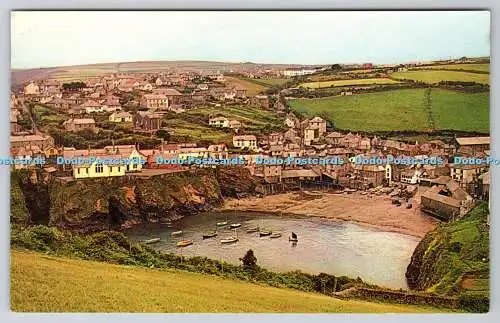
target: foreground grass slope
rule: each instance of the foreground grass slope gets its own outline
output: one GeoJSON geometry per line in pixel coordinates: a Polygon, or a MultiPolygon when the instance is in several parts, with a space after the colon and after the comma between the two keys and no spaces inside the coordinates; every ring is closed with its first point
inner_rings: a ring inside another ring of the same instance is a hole
{"type": "Polygon", "coordinates": [[[54,257],[36,253],[12,250],[11,257],[11,310],[19,312],[293,312],[297,313],[310,312],[422,312],[437,311],[431,308],[403,305],[392,305],[350,300],[346,301],[316,294],[264,286],[200,274],[174,270],[160,270],[54,257]]]}

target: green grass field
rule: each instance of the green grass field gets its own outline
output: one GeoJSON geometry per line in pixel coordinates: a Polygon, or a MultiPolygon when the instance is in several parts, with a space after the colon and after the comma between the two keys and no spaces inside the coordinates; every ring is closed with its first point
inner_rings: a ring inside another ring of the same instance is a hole
{"type": "Polygon", "coordinates": [[[200,140],[209,140],[215,142],[231,142],[233,134],[230,129],[218,129],[208,125],[209,116],[219,115],[242,122],[244,130],[257,132],[280,128],[284,127],[283,118],[272,111],[268,111],[257,108],[247,107],[210,107],[198,108],[189,110],[184,113],[167,117],[164,121],[165,125],[173,130],[177,136],[186,136],[200,140]]]}
{"type": "Polygon", "coordinates": [[[264,86],[268,87],[271,86],[279,86],[284,84],[289,81],[290,81],[290,79],[282,78],[260,78],[258,79],[244,78],[244,80],[258,84],[264,86]]]}
{"type": "MultiPolygon", "coordinates": [[[[398,90],[349,96],[341,96],[312,99],[299,99],[290,101],[291,108],[300,114],[311,116],[322,116],[333,122],[336,128],[357,131],[379,131],[406,130],[425,131],[432,130],[428,113],[424,105],[424,97],[425,89],[404,89],[398,90]]],[[[440,89],[431,89],[432,113],[436,129],[449,129],[469,131],[478,131],[487,132],[489,128],[489,93],[468,94],[440,89]]]]}
{"type": "Polygon", "coordinates": [[[420,81],[426,83],[433,84],[438,83],[441,81],[455,81],[470,82],[474,82],[482,84],[489,84],[489,74],[485,74],[471,73],[458,71],[424,70],[419,70],[417,71],[396,72],[391,75],[395,79],[420,81]]]}
{"type": "Polygon", "coordinates": [[[485,72],[489,72],[490,70],[490,66],[489,62],[484,64],[457,64],[437,65],[414,68],[417,69],[444,69],[449,70],[468,71],[485,72]]]}
{"type": "Polygon", "coordinates": [[[313,88],[337,87],[346,86],[366,85],[381,84],[396,84],[401,82],[386,78],[369,78],[367,79],[360,79],[338,80],[329,81],[309,82],[303,83],[299,85],[300,87],[313,88]]]}
{"type": "Polygon", "coordinates": [[[25,251],[11,250],[11,282],[11,310],[17,312],[153,312],[166,313],[179,312],[183,313],[252,312],[283,312],[300,313],[323,312],[358,313],[431,312],[439,312],[435,308],[407,305],[397,305],[354,300],[341,300],[317,294],[301,292],[289,289],[282,289],[226,279],[200,274],[174,270],[160,270],[54,257],[25,251]]]}
{"type": "Polygon", "coordinates": [[[450,129],[466,131],[477,131],[486,133],[489,132],[490,123],[489,120],[489,93],[481,93],[469,94],[445,90],[436,89],[432,89],[431,94],[434,121],[437,129],[450,129]]]}
{"type": "Polygon", "coordinates": [[[266,86],[261,85],[242,78],[239,78],[226,76],[225,79],[226,79],[226,83],[230,84],[234,86],[238,86],[247,89],[247,95],[252,96],[256,95],[263,92],[266,88],[266,86]]]}

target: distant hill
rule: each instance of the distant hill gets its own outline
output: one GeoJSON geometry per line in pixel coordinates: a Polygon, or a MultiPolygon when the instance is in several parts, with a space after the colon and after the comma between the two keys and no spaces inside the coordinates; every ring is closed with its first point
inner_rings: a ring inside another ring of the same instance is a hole
{"type": "Polygon", "coordinates": [[[218,71],[222,73],[235,72],[245,69],[282,69],[303,66],[305,65],[285,64],[262,64],[249,62],[237,63],[206,61],[198,61],[180,60],[178,61],[150,61],[128,62],[110,63],[66,66],[30,69],[12,69],[11,74],[12,85],[17,86],[32,80],[44,78],[68,79],[80,77],[96,77],[104,74],[121,72],[124,73],[148,73],[166,71],[178,71],[182,72],[191,71],[197,71],[214,72],[218,71]]]}

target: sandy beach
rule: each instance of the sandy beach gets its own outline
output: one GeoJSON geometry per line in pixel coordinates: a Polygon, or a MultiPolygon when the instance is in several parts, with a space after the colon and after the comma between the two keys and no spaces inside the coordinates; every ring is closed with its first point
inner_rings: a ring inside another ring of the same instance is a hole
{"type": "Polygon", "coordinates": [[[362,195],[358,192],[350,194],[338,194],[318,192],[293,192],[282,194],[265,196],[261,198],[257,197],[252,197],[241,199],[227,199],[219,211],[234,210],[279,213],[285,215],[289,214],[321,217],[329,219],[351,221],[363,225],[374,227],[382,230],[401,233],[421,238],[435,227],[439,221],[421,211],[419,192],[413,200],[413,205],[412,209],[406,209],[406,202],[399,206],[393,205],[390,197],[386,195],[376,196],[362,195]]]}

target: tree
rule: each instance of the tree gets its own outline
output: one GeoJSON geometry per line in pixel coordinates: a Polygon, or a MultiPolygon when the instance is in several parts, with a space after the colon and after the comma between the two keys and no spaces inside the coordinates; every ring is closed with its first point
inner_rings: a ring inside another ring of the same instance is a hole
{"type": "Polygon", "coordinates": [[[253,250],[249,249],[243,258],[240,258],[240,261],[242,261],[244,269],[248,271],[252,271],[256,269],[257,269],[257,259],[254,254],[253,250]]]}

